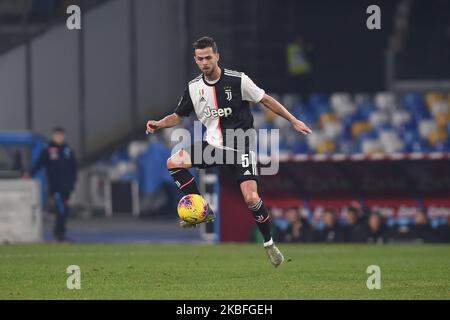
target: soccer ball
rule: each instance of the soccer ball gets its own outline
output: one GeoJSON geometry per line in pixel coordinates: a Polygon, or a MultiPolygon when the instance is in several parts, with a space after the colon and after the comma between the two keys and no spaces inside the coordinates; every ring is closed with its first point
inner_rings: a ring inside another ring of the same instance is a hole
{"type": "Polygon", "coordinates": [[[204,200],[202,196],[195,194],[188,194],[181,199],[178,204],[178,214],[181,219],[188,222],[192,224],[196,224],[200,223],[204,221],[208,213],[208,203],[204,200]]]}

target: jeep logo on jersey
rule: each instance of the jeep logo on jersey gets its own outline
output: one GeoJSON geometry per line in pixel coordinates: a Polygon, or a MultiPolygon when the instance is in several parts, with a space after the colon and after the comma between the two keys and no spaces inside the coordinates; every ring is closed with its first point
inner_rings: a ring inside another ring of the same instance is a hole
{"type": "Polygon", "coordinates": [[[204,115],[208,118],[227,117],[231,115],[232,113],[232,109],[228,107],[229,108],[219,109],[207,108],[204,113],[204,115]]]}
{"type": "Polygon", "coordinates": [[[227,101],[231,101],[232,99],[232,94],[231,89],[232,88],[228,87],[226,89],[225,87],[225,92],[227,101]]]}

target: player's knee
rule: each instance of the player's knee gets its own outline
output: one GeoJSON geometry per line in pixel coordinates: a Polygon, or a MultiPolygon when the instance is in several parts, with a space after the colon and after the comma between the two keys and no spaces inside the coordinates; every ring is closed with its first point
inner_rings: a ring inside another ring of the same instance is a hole
{"type": "Polygon", "coordinates": [[[255,192],[253,193],[246,194],[244,195],[245,203],[248,205],[246,206],[251,206],[257,203],[260,199],[259,195],[255,192]]]}
{"type": "Polygon", "coordinates": [[[167,167],[169,170],[174,168],[174,165],[171,158],[170,158],[168,159],[167,160],[167,167]]]}
{"type": "Polygon", "coordinates": [[[179,168],[186,168],[190,167],[190,160],[189,156],[185,151],[181,150],[179,152],[175,154],[167,160],[167,167],[170,171],[170,169],[179,168]]]}

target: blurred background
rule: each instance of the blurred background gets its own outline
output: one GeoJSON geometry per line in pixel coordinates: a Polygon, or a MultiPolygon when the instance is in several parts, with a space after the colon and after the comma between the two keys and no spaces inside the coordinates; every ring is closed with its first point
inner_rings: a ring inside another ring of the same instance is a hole
{"type": "MultiPolygon", "coordinates": [[[[194,173],[205,196],[219,216],[214,224],[191,230],[178,230],[176,206],[181,196],[165,167],[173,145],[169,129],[149,137],[145,135],[146,120],[162,118],[173,111],[187,82],[199,73],[192,56],[191,42],[207,34],[217,39],[222,66],[244,72],[295,115],[312,127],[314,133],[306,138],[295,133],[287,122],[258,105],[252,106],[256,129],[280,128],[280,170],[277,176],[261,176],[260,192],[274,219],[274,231],[278,241],[297,242],[450,242],[450,2],[445,0],[316,1],[304,0],[152,0],[0,0],[0,241],[6,242],[51,240],[54,205],[49,199],[45,172],[41,170],[30,181],[20,177],[36,163],[54,127],[62,126],[78,161],[78,180],[70,202],[69,237],[76,242],[236,242],[259,241],[253,222],[236,185],[225,172],[215,169],[194,173]],[[68,30],[66,8],[74,4],[81,7],[81,30],[68,30]],[[381,30],[366,28],[367,6],[377,4],[381,10],[381,30]]],[[[193,119],[185,119],[183,127],[193,131],[193,119]]]]}

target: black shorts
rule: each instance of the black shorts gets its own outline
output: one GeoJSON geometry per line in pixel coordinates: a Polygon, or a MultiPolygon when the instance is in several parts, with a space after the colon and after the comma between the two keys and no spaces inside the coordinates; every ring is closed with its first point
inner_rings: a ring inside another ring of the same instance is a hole
{"type": "Polygon", "coordinates": [[[198,141],[191,145],[185,149],[189,154],[191,158],[192,167],[203,169],[223,165],[229,168],[233,173],[238,183],[245,181],[252,180],[259,182],[257,160],[256,155],[256,151],[251,149],[247,144],[244,150],[236,150],[225,147],[221,148],[210,145],[207,141],[198,141]]]}

